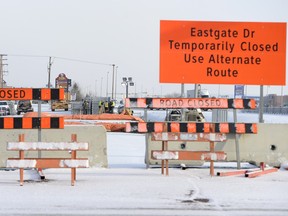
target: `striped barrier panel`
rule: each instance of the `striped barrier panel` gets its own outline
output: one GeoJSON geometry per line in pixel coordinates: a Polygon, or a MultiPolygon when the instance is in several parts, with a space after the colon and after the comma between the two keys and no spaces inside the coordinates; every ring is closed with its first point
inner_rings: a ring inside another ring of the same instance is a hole
{"type": "Polygon", "coordinates": [[[162,109],[178,109],[185,108],[190,109],[194,108],[215,109],[256,109],[256,101],[253,99],[238,99],[216,98],[125,98],[125,108],[139,108],[162,109]]]}
{"type": "Polygon", "coordinates": [[[221,161],[226,160],[227,154],[221,151],[216,152],[200,151],[170,151],[166,150],[164,151],[156,150],[152,150],[152,159],[159,160],[205,160],[205,161],[209,160],[217,161],[215,160],[221,161]]]}
{"type": "Polygon", "coordinates": [[[0,129],[63,129],[64,127],[64,117],[1,117],[0,120],[0,129]]]}
{"type": "Polygon", "coordinates": [[[169,132],[157,133],[153,132],[155,133],[151,133],[151,140],[154,141],[190,141],[209,142],[211,141],[216,142],[221,142],[226,141],[227,137],[226,138],[226,134],[216,133],[185,133],[169,132]]]}
{"type": "Polygon", "coordinates": [[[41,170],[44,168],[71,168],[71,185],[73,186],[76,179],[76,168],[89,168],[89,162],[88,158],[76,158],[77,151],[89,151],[88,143],[78,143],[76,134],[71,134],[71,142],[24,142],[24,134],[19,134],[19,142],[7,142],[7,150],[14,151],[19,151],[19,155],[18,158],[8,158],[6,162],[6,168],[19,168],[20,172],[20,186],[23,186],[24,178],[24,174],[23,169],[28,168],[36,168],[41,170]],[[69,158],[25,158],[24,151],[70,151],[71,157],[69,158]]]}
{"type": "Polygon", "coordinates": [[[201,133],[209,133],[211,132],[220,133],[247,134],[248,133],[257,134],[257,123],[210,123],[204,122],[206,123],[190,122],[186,123],[182,122],[126,122],[126,132],[135,133],[146,133],[157,132],[159,133],[164,132],[168,132],[201,133]]]}
{"type": "Polygon", "coordinates": [[[0,91],[0,100],[61,100],[65,99],[64,96],[64,88],[1,88],[0,91]]]}
{"type": "MultiPolygon", "coordinates": [[[[88,159],[82,158],[75,159],[59,158],[55,159],[41,158],[28,158],[24,159],[16,158],[9,158],[7,161],[6,167],[9,168],[87,168],[89,167],[89,163],[88,159]]],[[[38,150],[42,151],[44,150],[40,149],[38,150]]]]}
{"type": "Polygon", "coordinates": [[[31,151],[48,150],[56,150],[69,151],[74,150],[81,151],[85,151],[89,150],[88,147],[88,143],[84,142],[8,142],[7,145],[7,150],[16,151],[24,150],[25,151],[31,151]]]}

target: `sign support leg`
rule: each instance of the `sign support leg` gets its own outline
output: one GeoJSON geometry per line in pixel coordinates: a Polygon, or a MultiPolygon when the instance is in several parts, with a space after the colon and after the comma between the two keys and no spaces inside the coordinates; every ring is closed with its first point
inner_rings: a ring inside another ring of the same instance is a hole
{"type": "MultiPolygon", "coordinates": [[[[23,186],[24,178],[24,169],[22,168],[20,168],[20,186],[23,186]]],[[[19,151],[19,156],[20,160],[23,160],[24,158],[24,151],[22,150],[19,151]]],[[[24,134],[20,134],[19,137],[19,142],[24,142],[24,134]]]]}
{"type": "MultiPolygon", "coordinates": [[[[169,160],[167,159],[165,160],[166,172],[166,176],[170,175],[169,174],[169,160]]],[[[168,141],[164,141],[164,148],[166,152],[168,149],[168,141]]]]}
{"type": "MultiPolygon", "coordinates": [[[[161,174],[164,175],[164,160],[161,160],[161,174]]],[[[162,141],[162,151],[164,151],[164,141],[162,141]]]]}
{"type": "MultiPolygon", "coordinates": [[[[76,179],[76,168],[71,168],[71,184],[73,187],[76,179]]],[[[77,142],[77,136],[76,134],[72,134],[71,137],[71,141],[73,142],[77,142]]],[[[71,154],[71,160],[75,160],[76,158],[76,151],[72,151],[71,154]]]]}
{"type": "MultiPolygon", "coordinates": [[[[213,176],[214,176],[214,162],[213,158],[211,158],[210,163],[210,175],[213,176]]],[[[215,150],[215,146],[213,141],[211,141],[210,144],[210,153],[213,154],[215,150]]]]}

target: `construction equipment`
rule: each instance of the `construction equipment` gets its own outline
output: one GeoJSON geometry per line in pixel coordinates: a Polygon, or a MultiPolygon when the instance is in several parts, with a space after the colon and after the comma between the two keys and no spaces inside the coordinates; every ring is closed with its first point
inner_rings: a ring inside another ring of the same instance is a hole
{"type": "Polygon", "coordinates": [[[205,122],[206,121],[201,109],[200,108],[196,108],[194,109],[173,109],[169,111],[165,119],[167,121],[182,121],[182,110],[184,113],[184,117],[183,121],[203,122],[205,122]]]}
{"type": "Polygon", "coordinates": [[[54,111],[57,109],[65,109],[63,110],[68,111],[69,105],[67,101],[65,100],[55,100],[57,101],[52,101],[51,104],[51,110],[54,111]]]}

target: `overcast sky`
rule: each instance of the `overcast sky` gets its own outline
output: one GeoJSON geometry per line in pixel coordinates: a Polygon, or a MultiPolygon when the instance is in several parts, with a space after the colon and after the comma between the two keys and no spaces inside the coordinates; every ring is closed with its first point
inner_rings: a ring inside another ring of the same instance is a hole
{"type": "MultiPolygon", "coordinates": [[[[121,84],[122,77],[132,77],[136,87],[128,88],[132,92],[146,92],[150,95],[155,94],[164,94],[181,91],[180,84],[159,84],[159,32],[160,20],[226,21],[287,22],[288,18],[288,0],[282,0],[160,0],[38,0],[0,0],[0,13],[1,27],[0,54],[8,54],[6,63],[8,72],[4,77],[7,85],[17,87],[44,87],[48,82],[47,68],[49,56],[53,57],[51,80],[53,84],[59,73],[65,73],[67,77],[78,83],[83,91],[106,95],[108,74],[108,91],[111,96],[112,75],[112,64],[117,65],[117,95],[126,91],[121,84]]],[[[225,94],[233,95],[233,85],[206,85],[202,84],[202,88],[208,89],[212,95],[225,94]]],[[[264,87],[264,93],[276,93],[281,94],[281,86],[264,87]]],[[[249,95],[259,95],[259,86],[249,86],[246,90],[249,95]]],[[[193,89],[195,85],[187,84],[184,90],[193,89]]],[[[287,74],[284,94],[288,94],[287,74]]]]}

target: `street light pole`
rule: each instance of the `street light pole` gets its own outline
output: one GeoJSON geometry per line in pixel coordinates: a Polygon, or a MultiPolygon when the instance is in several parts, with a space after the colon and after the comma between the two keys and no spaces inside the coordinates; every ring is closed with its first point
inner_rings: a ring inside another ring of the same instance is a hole
{"type": "Polygon", "coordinates": [[[118,66],[116,66],[115,75],[115,100],[117,97],[117,76],[118,70],[118,66]]]}
{"type": "Polygon", "coordinates": [[[102,97],[102,89],[103,77],[101,77],[101,84],[100,93],[100,97],[102,97]]]}
{"type": "Polygon", "coordinates": [[[128,83],[126,83],[126,98],[128,98],[128,83]]]}
{"type": "Polygon", "coordinates": [[[97,97],[97,78],[95,81],[95,97],[97,97]]]}
{"type": "Polygon", "coordinates": [[[48,71],[48,88],[50,88],[51,84],[50,80],[51,74],[51,68],[52,64],[51,57],[49,57],[48,71]]]}
{"type": "Polygon", "coordinates": [[[108,98],[108,80],[109,70],[107,73],[107,79],[106,92],[106,98],[108,98]]]}
{"type": "Polygon", "coordinates": [[[126,97],[127,99],[129,95],[128,90],[129,85],[132,86],[134,86],[134,82],[132,81],[132,77],[128,77],[127,79],[127,77],[123,77],[122,80],[123,80],[121,84],[124,85],[125,85],[126,89],[126,97]]]}

